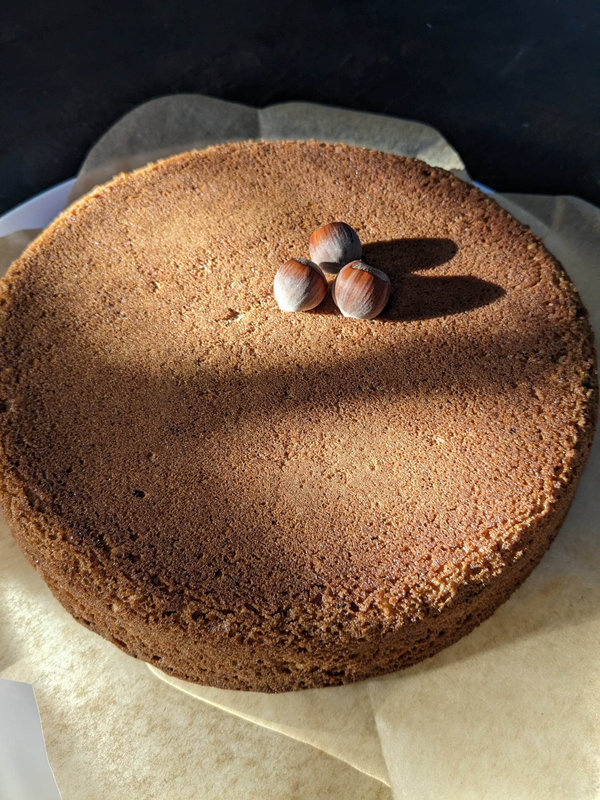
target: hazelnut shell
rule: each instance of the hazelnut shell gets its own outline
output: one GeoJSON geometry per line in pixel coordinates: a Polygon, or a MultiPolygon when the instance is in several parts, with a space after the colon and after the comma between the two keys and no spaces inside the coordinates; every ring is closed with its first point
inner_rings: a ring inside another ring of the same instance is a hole
{"type": "Polygon", "coordinates": [[[332,295],[335,303],[344,316],[359,319],[373,319],[383,311],[389,299],[391,292],[391,285],[389,277],[383,271],[370,266],[359,260],[355,260],[342,268],[335,279],[332,290],[332,295]]]}
{"type": "Polygon", "coordinates": [[[327,273],[337,273],[343,265],[360,258],[362,253],[362,247],[358,236],[352,227],[343,222],[332,222],[321,227],[312,233],[309,242],[309,251],[311,260],[316,263],[327,273]]]}
{"type": "Polygon", "coordinates": [[[282,265],[275,276],[273,286],[275,298],[281,310],[288,312],[306,311],[314,308],[321,303],[327,292],[327,281],[321,269],[314,263],[306,259],[298,258],[292,258],[282,265]]]}

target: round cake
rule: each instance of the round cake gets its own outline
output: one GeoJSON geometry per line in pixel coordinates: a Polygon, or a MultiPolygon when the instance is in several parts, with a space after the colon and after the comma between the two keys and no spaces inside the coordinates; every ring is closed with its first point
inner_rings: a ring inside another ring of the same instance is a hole
{"type": "Polygon", "coordinates": [[[586,313],[568,276],[533,234],[472,185],[419,161],[348,146],[310,142],[230,143],[164,160],[100,186],[64,212],[24,253],[0,284],[0,496],[16,540],[57,597],[76,619],[128,652],[179,678],[228,689],[283,691],[349,682],[403,668],[432,655],[473,629],[502,603],[538,563],[564,518],[591,445],[597,401],[593,340],[586,313]],[[310,232],[333,219],[351,224],[363,242],[363,260],[390,275],[393,296],[380,318],[370,321],[344,318],[329,299],[310,313],[280,312],[271,291],[276,268],[291,257],[307,257],[310,232]]]}

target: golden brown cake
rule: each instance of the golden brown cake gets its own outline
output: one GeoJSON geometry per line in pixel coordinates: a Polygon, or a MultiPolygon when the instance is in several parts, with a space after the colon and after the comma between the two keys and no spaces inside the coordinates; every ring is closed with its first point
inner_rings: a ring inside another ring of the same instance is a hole
{"type": "Polygon", "coordinates": [[[552,541],[571,502],[593,435],[597,399],[593,343],[587,316],[567,275],[534,235],[473,186],[421,162],[343,145],[274,142],[229,144],[168,159],[101,186],[68,209],[28,249],[0,284],[1,496],[14,536],[59,600],[78,620],[128,652],[182,678],[224,688],[282,691],[354,681],[414,664],[457,640],[491,614],[527,576],[552,541]],[[290,256],[307,257],[309,233],[331,219],[353,225],[364,244],[364,260],[390,274],[394,293],[381,318],[370,322],[343,318],[329,300],[310,313],[282,314],[271,295],[274,272],[290,256]]]}

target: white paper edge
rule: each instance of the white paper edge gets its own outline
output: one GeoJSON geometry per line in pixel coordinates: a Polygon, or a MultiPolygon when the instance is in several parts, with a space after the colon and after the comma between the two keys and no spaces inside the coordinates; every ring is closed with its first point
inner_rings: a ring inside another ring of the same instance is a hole
{"type": "Polygon", "coordinates": [[[70,191],[76,179],[72,178],[57,185],[37,195],[14,208],[0,217],[0,238],[21,230],[29,230],[46,226],[67,207],[70,191]]]}
{"type": "Polygon", "coordinates": [[[5,800],[62,800],[49,762],[38,708],[35,698],[33,686],[29,683],[0,679],[0,799],[5,800]]]}

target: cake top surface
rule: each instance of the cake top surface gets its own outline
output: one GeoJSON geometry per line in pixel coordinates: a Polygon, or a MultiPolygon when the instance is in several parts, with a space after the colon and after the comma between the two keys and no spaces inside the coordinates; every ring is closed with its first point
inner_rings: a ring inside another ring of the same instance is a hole
{"type": "Polygon", "coordinates": [[[422,162],[342,145],[274,142],[229,144],[168,159],[99,187],[68,210],[14,264],[2,285],[0,332],[2,464],[27,494],[33,512],[51,523],[60,546],[76,549],[119,585],[148,588],[177,608],[196,598],[207,612],[289,613],[306,606],[419,617],[490,577],[518,555],[528,524],[551,508],[569,480],[582,431],[592,425],[593,349],[587,318],[566,275],[536,237],[475,188],[422,162]],[[271,287],[278,266],[292,256],[307,257],[310,232],[331,219],[352,224],[363,242],[364,260],[390,274],[394,292],[384,315],[371,322],[343,318],[329,300],[312,312],[285,315],[276,306],[271,287]]]}

